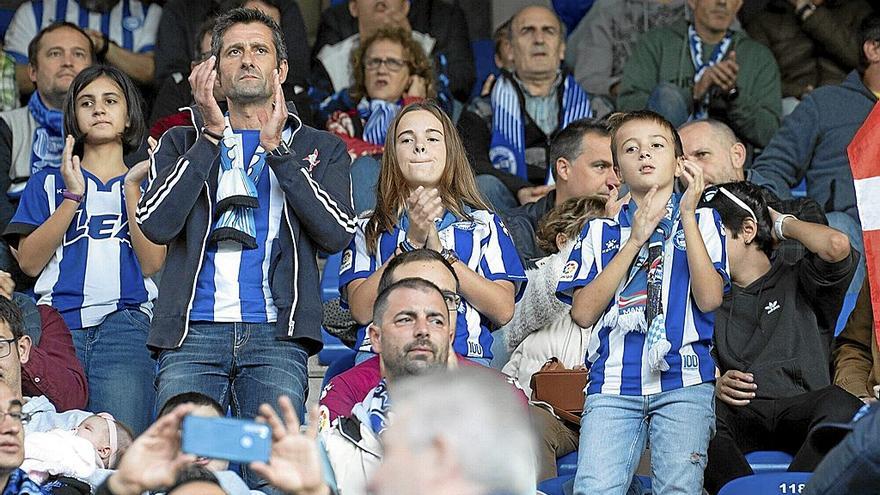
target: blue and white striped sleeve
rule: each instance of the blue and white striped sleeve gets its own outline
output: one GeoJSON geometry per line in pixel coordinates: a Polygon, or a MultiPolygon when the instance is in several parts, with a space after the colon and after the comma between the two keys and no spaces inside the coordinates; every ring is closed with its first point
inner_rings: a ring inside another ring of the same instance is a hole
{"type": "MultiPolygon", "coordinates": [[[[595,255],[595,248],[593,240],[595,231],[603,232],[603,222],[600,218],[587,223],[581,233],[573,248],[568,261],[564,267],[557,288],[556,296],[560,301],[571,305],[574,291],[589,284],[598,275],[598,267],[595,255]]],[[[601,234],[599,240],[601,241],[601,234]]]]}
{"type": "Polygon", "coordinates": [[[377,267],[376,257],[370,254],[366,242],[364,229],[366,222],[359,219],[358,226],[354,237],[348,247],[343,250],[339,273],[339,287],[343,306],[346,306],[345,288],[351,281],[366,278],[376,271],[377,267]]]}
{"type": "Polygon", "coordinates": [[[28,44],[36,35],[39,29],[38,21],[35,17],[32,2],[28,1],[20,5],[16,11],[5,34],[4,45],[4,50],[14,59],[17,64],[24,64],[28,63],[28,44]]]}
{"type": "Polygon", "coordinates": [[[716,270],[721,276],[723,280],[723,289],[726,294],[730,290],[730,284],[729,267],[726,246],[726,235],[719,213],[713,209],[709,208],[701,208],[697,212],[698,225],[709,256],[716,270]]]}
{"type": "Polygon", "coordinates": [[[13,247],[17,247],[19,237],[29,235],[47,220],[56,206],[55,190],[64,186],[61,182],[55,183],[55,176],[48,175],[44,170],[30,177],[23,192],[17,209],[13,217],[10,221],[4,233],[5,240],[13,247]],[[51,196],[46,191],[51,191],[51,196]]]}
{"type": "Polygon", "coordinates": [[[515,301],[518,301],[526,286],[527,280],[521,260],[510,235],[499,216],[493,214],[489,237],[484,242],[482,257],[480,261],[480,271],[482,276],[489,280],[506,280],[515,284],[515,301]]]}

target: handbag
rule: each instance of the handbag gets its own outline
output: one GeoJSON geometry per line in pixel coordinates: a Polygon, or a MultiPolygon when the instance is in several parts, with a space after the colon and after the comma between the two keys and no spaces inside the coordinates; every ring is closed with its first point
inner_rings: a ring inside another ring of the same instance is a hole
{"type": "Polygon", "coordinates": [[[532,390],[533,400],[546,403],[552,407],[554,412],[559,418],[579,426],[585,398],[584,390],[588,379],[588,369],[568,369],[556,357],[552,357],[536,372],[532,376],[530,384],[532,390]]]}

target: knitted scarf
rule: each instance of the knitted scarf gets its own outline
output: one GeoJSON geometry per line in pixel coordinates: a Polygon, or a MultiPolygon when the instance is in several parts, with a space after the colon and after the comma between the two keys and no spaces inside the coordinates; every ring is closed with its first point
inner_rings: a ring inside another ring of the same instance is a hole
{"type": "Polygon", "coordinates": [[[26,472],[20,469],[16,469],[11,473],[6,485],[3,489],[2,495],[20,495],[25,494],[29,495],[46,494],[51,494],[54,488],[60,488],[61,484],[56,481],[50,482],[40,486],[30,480],[26,472]]]}
{"type": "MultiPolygon", "coordinates": [[[[490,158],[494,167],[527,180],[527,168],[525,160],[525,128],[524,99],[512,75],[502,70],[494,84],[491,94],[491,105],[493,113],[492,136],[490,147],[490,158]]],[[[590,96],[578,84],[573,75],[566,74],[562,83],[562,99],[559,112],[561,116],[559,129],[563,128],[573,121],[592,116],[590,96]]]]}
{"type": "Polygon", "coordinates": [[[265,158],[266,150],[259,144],[246,166],[242,138],[242,136],[234,132],[227,117],[222,139],[219,144],[220,150],[220,173],[216,197],[216,213],[219,218],[209,238],[210,242],[232,241],[240,243],[245,249],[253,249],[257,248],[256,237],[256,228],[253,211],[259,207],[258,195],[256,187],[266,163],[265,158]]]}
{"type": "Polygon", "coordinates": [[[401,108],[401,104],[378,99],[370,100],[364,96],[357,106],[358,114],[365,123],[363,133],[363,140],[376,145],[384,146],[389,125],[401,108]]]}
{"type": "Polygon", "coordinates": [[[34,118],[38,126],[34,132],[31,153],[31,176],[47,166],[56,167],[60,166],[64,144],[63,117],[63,112],[46,107],[42,101],[37,91],[33,93],[28,102],[28,110],[34,118]]]}
{"type": "MultiPolygon", "coordinates": [[[[700,81],[706,70],[710,67],[722,61],[727,53],[732,41],[732,32],[728,30],[724,37],[715,47],[708,59],[704,61],[702,47],[702,42],[693,25],[691,23],[688,28],[689,45],[691,58],[695,69],[694,84],[700,81]]],[[[702,119],[708,117],[708,110],[711,92],[707,91],[700,100],[695,103],[692,119],[702,119]]]]}
{"type": "MultiPolygon", "coordinates": [[[[618,315],[617,324],[624,332],[635,331],[646,333],[649,367],[655,372],[667,371],[670,367],[664,358],[671,348],[671,344],[666,337],[665,316],[662,293],[665,247],[666,241],[672,234],[672,228],[679,216],[678,207],[679,199],[674,193],[669,199],[666,206],[666,212],[649,239],[647,254],[640,254],[631,270],[629,279],[620,293],[618,300],[618,315]]],[[[637,207],[633,201],[626,212],[631,226],[637,207]]]]}
{"type": "Polygon", "coordinates": [[[371,390],[360,404],[353,409],[353,414],[359,418],[362,422],[367,423],[376,435],[379,436],[385,431],[389,423],[389,411],[391,404],[386,381],[384,377],[376,387],[371,390]]]}

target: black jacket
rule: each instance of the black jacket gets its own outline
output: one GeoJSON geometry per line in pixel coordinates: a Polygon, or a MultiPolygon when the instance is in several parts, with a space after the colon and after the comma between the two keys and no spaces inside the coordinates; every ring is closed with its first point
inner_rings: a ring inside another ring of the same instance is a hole
{"type": "MultiPolygon", "coordinates": [[[[284,157],[266,156],[267,163],[276,176],[285,198],[278,241],[273,244],[269,269],[269,282],[274,302],[278,310],[276,338],[297,341],[311,353],[319,351],[322,345],[320,330],[322,311],[316,255],[319,250],[330,253],[338,252],[349,244],[354,235],[355,225],[350,192],[350,159],[342,141],[331,134],[302,125],[292,104],[288,103],[288,123],[294,130],[289,144],[292,153],[284,157]],[[319,160],[311,171],[307,157],[317,152],[319,160]]],[[[187,335],[196,279],[202,263],[213,218],[211,198],[216,192],[219,167],[219,147],[198,133],[203,121],[200,114],[193,112],[194,127],[175,127],[164,133],[156,148],[151,166],[149,188],[138,205],[137,219],[145,236],[153,242],[169,246],[147,345],[154,350],[179,348],[187,335]]]]}
{"type": "Polygon", "coordinates": [[[722,306],[716,311],[713,355],[722,374],[731,369],[752,373],[757,386],[756,397],[760,399],[781,399],[824,388],[831,384],[830,369],[830,350],[837,319],[848,287],[854,274],[859,256],[858,252],[852,249],[849,257],[837,263],[827,263],[813,253],[809,253],[794,265],[788,264],[779,256],[774,259],[770,271],[747,287],[732,286],[730,292],[724,296],[722,306]]]}
{"type": "Polygon", "coordinates": [[[538,225],[545,215],[554,208],[556,197],[555,189],[537,201],[516,207],[502,214],[503,220],[514,242],[515,246],[527,268],[534,266],[534,261],[549,255],[537,245],[536,233],[538,225]]]}

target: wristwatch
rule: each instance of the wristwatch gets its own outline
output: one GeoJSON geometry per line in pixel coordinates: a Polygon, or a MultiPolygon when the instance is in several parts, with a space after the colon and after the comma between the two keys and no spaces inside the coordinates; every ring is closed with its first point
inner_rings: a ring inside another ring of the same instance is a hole
{"type": "Polygon", "coordinates": [[[79,204],[84,200],[84,194],[77,194],[73,193],[66,189],[62,190],[62,196],[64,199],[68,199],[73,201],[79,204]]]}
{"type": "Polygon", "coordinates": [[[268,155],[278,157],[283,157],[291,154],[291,151],[288,145],[282,140],[276,148],[268,152],[268,155]]]}
{"type": "Polygon", "coordinates": [[[450,265],[454,265],[459,259],[455,251],[450,249],[444,248],[440,254],[450,265]]]}
{"type": "Polygon", "coordinates": [[[776,236],[779,240],[787,240],[783,232],[783,225],[785,220],[789,218],[797,218],[793,215],[789,214],[780,214],[776,219],[774,223],[774,229],[776,236]]]}
{"type": "Polygon", "coordinates": [[[729,91],[723,95],[724,100],[728,101],[729,102],[733,101],[739,96],[739,92],[737,87],[735,86],[729,91]]]}

